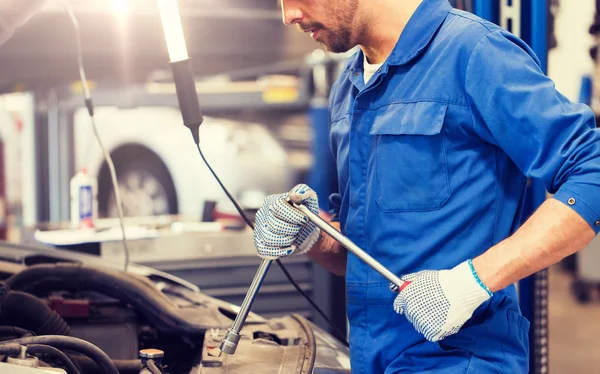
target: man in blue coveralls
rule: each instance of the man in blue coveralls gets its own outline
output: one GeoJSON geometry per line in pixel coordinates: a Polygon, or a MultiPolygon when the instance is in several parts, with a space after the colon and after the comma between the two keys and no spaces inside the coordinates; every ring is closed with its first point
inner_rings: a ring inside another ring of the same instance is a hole
{"type": "Polygon", "coordinates": [[[339,193],[329,197],[341,232],[410,284],[397,294],[390,292],[387,281],[288,206],[287,199],[303,203],[317,213],[317,194],[303,184],[288,193],[269,196],[257,214],[255,241],[259,255],[267,259],[303,252],[334,273],[346,276],[352,372],[362,373],[526,373],[528,369],[528,321],[521,316],[513,283],[585,247],[600,229],[600,130],[595,129],[593,112],[585,106],[572,103],[556,90],[552,81],[544,75],[533,52],[523,41],[493,24],[468,13],[453,9],[447,0],[282,0],[284,22],[295,25],[334,52],[344,52],[358,45],[361,50],[350,58],[332,90],[330,102],[330,145],[337,164],[339,193]],[[521,226],[521,216],[528,177],[540,179],[553,195],[521,226]]]}

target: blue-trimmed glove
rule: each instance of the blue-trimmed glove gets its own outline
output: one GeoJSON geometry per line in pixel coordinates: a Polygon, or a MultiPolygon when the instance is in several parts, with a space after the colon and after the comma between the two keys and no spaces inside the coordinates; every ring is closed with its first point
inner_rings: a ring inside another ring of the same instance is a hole
{"type": "Polygon", "coordinates": [[[405,315],[419,333],[423,334],[428,341],[438,341],[458,332],[465,322],[470,319],[477,308],[492,296],[491,292],[480,280],[472,265],[470,259],[450,270],[434,271],[423,271],[403,276],[402,280],[411,282],[401,290],[394,303],[394,308],[397,313],[405,315]]]}
{"type": "Polygon", "coordinates": [[[308,252],[318,239],[320,234],[320,229],[310,222],[305,215],[290,205],[289,201],[299,204],[304,204],[315,214],[319,213],[317,196],[314,190],[304,184],[299,184],[288,193],[273,195],[268,196],[257,213],[254,234],[254,241],[259,256],[268,259],[275,259],[292,254],[302,254],[308,252]]]}

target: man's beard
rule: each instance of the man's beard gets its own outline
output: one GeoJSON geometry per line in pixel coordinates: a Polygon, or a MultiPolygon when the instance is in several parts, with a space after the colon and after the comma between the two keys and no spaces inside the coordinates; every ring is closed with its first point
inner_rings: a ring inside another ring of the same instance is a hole
{"type": "Polygon", "coordinates": [[[328,51],[335,53],[342,53],[346,52],[352,48],[353,46],[351,42],[351,32],[347,29],[342,30],[336,31],[323,30],[327,32],[325,32],[320,42],[326,47],[328,51]]]}
{"type": "Polygon", "coordinates": [[[328,51],[335,53],[341,53],[346,52],[354,46],[351,42],[351,33],[350,29],[333,30],[325,28],[323,24],[316,22],[310,22],[312,23],[298,24],[297,26],[301,31],[310,30],[319,30],[320,34],[318,42],[324,45],[328,51]]]}
{"type": "Polygon", "coordinates": [[[327,30],[320,39],[329,51],[335,53],[344,53],[356,46],[357,37],[362,33],[360,29],[356,30],[357,21],[357,17],[359,6],[359,0],[347,0],[341,8],[335,10],[338,16],[338,28],[327,30]]]}

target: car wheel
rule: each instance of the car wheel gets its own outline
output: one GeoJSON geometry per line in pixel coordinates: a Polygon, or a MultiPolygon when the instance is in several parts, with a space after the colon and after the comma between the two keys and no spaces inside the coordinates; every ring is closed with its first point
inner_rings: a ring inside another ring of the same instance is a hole
{"type": "MultiPolygon", "coordinates": [[[[149,149],[144,152],[138,152],[132,156],[132,152],[127,152],[127,158],[122,155],[113,155],[119,186],[124,216],[133,217],[176,214],[178,210],[175,188],[171,176],[163,162],[154,153],[148,155],[149,149]]],[[[99,217],[117,217],[116,201],[109,172],[107,165],[104,165],[99,174],[98,183],[99,188],[98,195],[99,217]]]]}

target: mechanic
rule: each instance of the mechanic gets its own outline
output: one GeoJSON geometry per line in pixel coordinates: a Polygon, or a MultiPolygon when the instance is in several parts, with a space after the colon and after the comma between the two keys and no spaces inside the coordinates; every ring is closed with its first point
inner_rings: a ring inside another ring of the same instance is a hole
{"type": "Polygon", "coordinates": [[[353,373],[528,373],[528,321],[521,315],[514,283],[584,248],[600,230],[600,130],[595,130],[594,115],[588,107],[570,102],[556,90],[552,81],[544,75],[532,50],[521,40],[497,26],[471,14],[453,9],[447,0],[282,0],[284,22],[296,25],[333,52],[345,52],[358,45],[361,49],[350,58],[330,94],[330,143],[337,165],[339,192],[329,199],[341,232],[410,284],[397,294],[391,292],[385,279],[312,225],[286,202],[287,197],[319,211],[316,193],[302,184],[288,193],[268,197],[257,214],[255,241],[260,257],[273,259],[294,253],[304,253],[334,273],[346,276],[347,310],[350,326],[351,365],[353,373]],[[539,178],[553,195],[521,226],[527,178],[539,178]]]}

